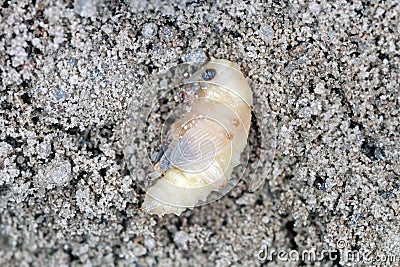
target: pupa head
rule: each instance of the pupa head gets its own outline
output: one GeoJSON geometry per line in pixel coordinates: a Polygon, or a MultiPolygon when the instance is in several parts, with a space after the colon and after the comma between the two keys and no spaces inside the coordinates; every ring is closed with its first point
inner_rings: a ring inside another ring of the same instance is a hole
{"type": "Polygon", "coordinates": [[[232,92],[238,96],[250,106],[253,104],[253,99],[252,92],[245,78],[241,72],[238,64],[224,59],[218,59],[209,62],[206,64],[190,78],[189,82],[195,82],[204,85],[210,84],[223,87],[228,90],[232,92]]]}

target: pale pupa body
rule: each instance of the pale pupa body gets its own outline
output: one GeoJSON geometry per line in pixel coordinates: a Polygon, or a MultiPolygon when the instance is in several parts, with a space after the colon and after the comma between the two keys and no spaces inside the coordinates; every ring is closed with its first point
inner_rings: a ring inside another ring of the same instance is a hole
{"type": "Polygon", "coordinates": [[[247,143],[251,119],[252,92],[238,65],[227,60],[219,59],[210,62],[190,77],[189,82],[197,84],[198,88],[189,104],[189,110],[183,114],[179,119],[172,124],[168,132],[169,143],[154,169],[165,174],[164,176],[148,189],[142,207],[147,212],[161,216],[171,213],[178,215],[188,208],[192,208],[200,201],[206,201],[208,195],[214,190],[222,189],[231,175],[233,168],[239,164],[239,158],[247,143]]]}

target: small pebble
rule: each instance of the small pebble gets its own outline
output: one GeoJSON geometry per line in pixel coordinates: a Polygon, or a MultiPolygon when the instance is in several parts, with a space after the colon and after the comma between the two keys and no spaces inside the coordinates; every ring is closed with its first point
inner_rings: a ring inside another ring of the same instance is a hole
{"type": "Polygon", "coordinates": [[[275,32],[274,32],[273,28],[269,25],[262,25],[260,28],[260,35],[263,40],[268,44],[272,42],[274,35],[275,32]]]}
{"type": "Polygon", "coordinates": [[[195,50],[191,50],[186,53],[185,60],[187,62],[205,62],[207,59],[206,55],[202,49],[193,49],[195,50]]]}
{"type": "Polygon", "coordinates": [[[142,33],[145,38],[150,39],[154,37],[157,33],[158,28],[156,24],[152,23],[145,23],[142,29],[142,33]]]}

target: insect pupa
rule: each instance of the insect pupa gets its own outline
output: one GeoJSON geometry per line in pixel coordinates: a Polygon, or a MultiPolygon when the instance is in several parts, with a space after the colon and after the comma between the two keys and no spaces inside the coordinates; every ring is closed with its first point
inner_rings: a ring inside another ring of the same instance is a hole
{"type": "MultiPolygon", "coordinates": [[[[251,119],[251,106],[253,102],[253,96],[249,85],[237,64],[223,59],[210,61],[189,78],[189,83],[196,85],[196,89],[188,101],[181,99],[189,107],[170,127],[167,134],[168,143],[161,148],[156,158],[155,170],[164,176],[148,189],[142,207],[147,212],[161,216],[172,213],[179,215],[188,208],[193,208],[201,201],[206,201],[208,195],[215,190],[220,190],[224,188],[234,169],[239,163],[240,156],[247,143],[251,119]]],[[[182,94],[184,98],[188,94],[182,94]]]]}

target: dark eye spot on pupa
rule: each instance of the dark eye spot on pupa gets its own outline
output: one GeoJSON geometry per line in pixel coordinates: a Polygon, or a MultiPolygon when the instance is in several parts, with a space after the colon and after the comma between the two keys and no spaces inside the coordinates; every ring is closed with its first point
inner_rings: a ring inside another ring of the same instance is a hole
{"type": "Polygon", "coordinates": [[[202,77],[205,81],[209,81],[213,79],[216,75],[216,70],[214,69],[207,69],[203,72],[202,77]]]}

